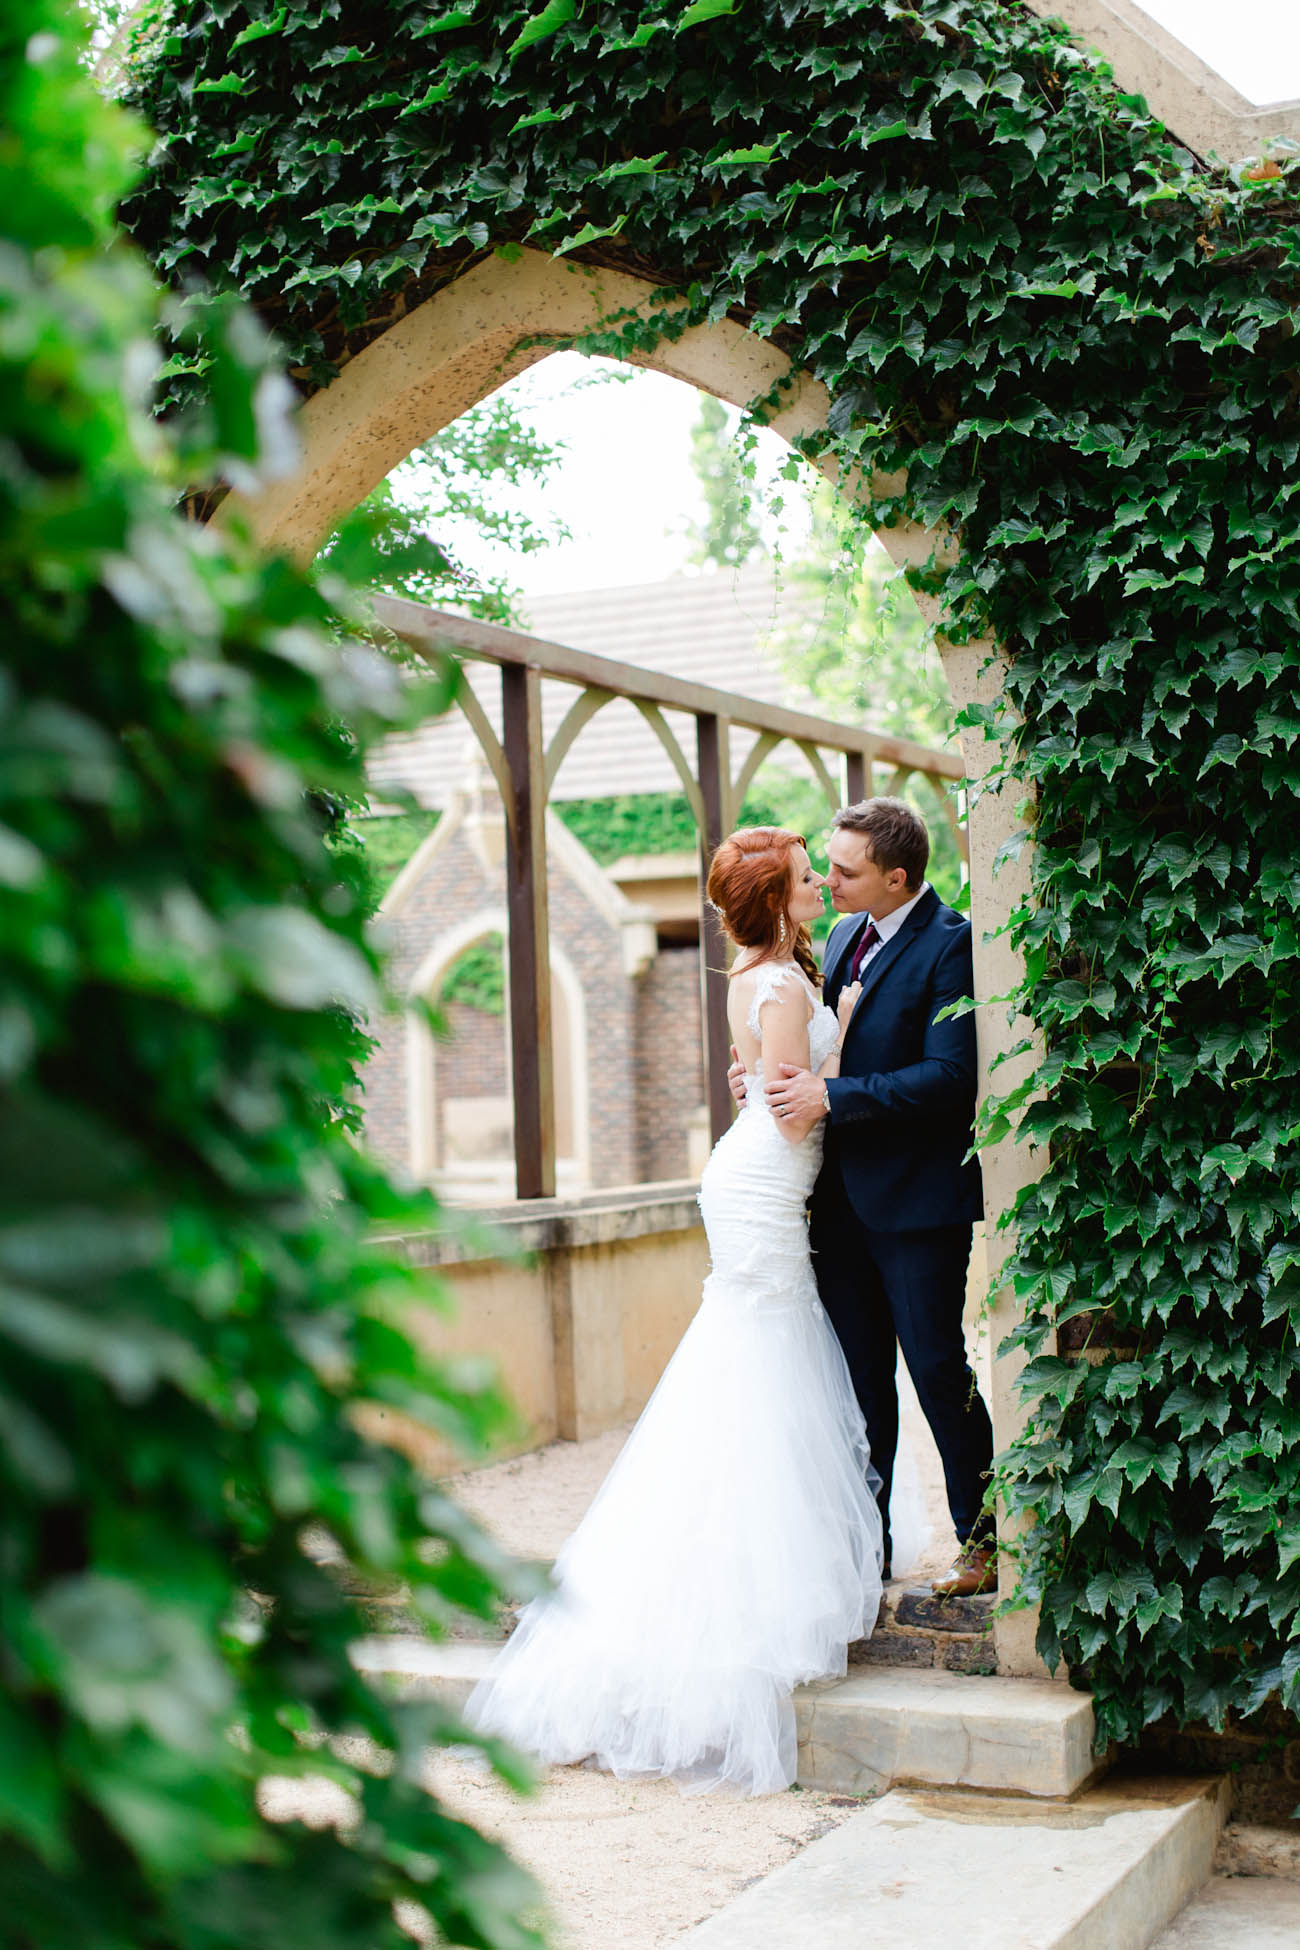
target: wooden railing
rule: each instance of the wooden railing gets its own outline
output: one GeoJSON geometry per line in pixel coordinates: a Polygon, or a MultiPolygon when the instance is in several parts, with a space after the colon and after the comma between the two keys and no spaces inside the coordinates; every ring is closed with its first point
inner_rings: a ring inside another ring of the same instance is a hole
{"type": "MultiPolygon", "coordinates": [[[[555,1191],[555,1134],[545,822],[546,803],[564,757],[585,725],[613,698],[630,699],[665,749],[696,821],[703,867],[735,821],[758,768],[782,742],[791,741],[806,758],[832,809],[879,791],[896,791],[914,774],[932,785],[964,856],[967,842],[951,787],[965,778],[960,756],[562,646],[387,595],[374,600],[379,623],[420,655],[488,661],[502,670],[502,732],[499,738],[470,685],[461,684],[456,701],[476,736],[502,797],[507,827],[508,962],[517,1198],[551,1197],[555,1191]],[[546,746],[543,738],[541,688],[544,677],[576,686],[575,700],[546,746]],[[696,721],[693,763],[662,714],[665,708],[689,714],[696,721]],[[729,752],[732,726],[753,730],[758,736],[734,776],[729,752]],[[829,751],[841,761],[835,778],[822,755],[829,751]]],[[[700,930],[706,1090],[714,1140],[728,1127],[732,1105],[726,1082],[730,1039],[726,1011],[725,945],[717,915],[704,899],[702,870],[700,930]]]]}

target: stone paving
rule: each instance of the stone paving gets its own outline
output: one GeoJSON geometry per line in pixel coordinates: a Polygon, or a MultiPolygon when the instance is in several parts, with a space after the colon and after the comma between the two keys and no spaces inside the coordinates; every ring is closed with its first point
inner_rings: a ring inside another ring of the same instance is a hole
{"type": "Polygon", "coordinates": [[[1151,1950],[1296,1950],[1300,1942],[1300,1883],[1276,1878],[1237,1878],[1218,1875],[1212,1878],[1163,1934],[1158,1937],[1151,1950]]]}
{"type": "MultiPolygon", "coordinates": [[[[443,1750],[430,1754],[424,1779],[452,1811],[502,1842],[545,1890],[549,1939],[557,1950],[660,1950],[861,1810],[860,1799],[798,1790],[754,1800],[683,1796],[668,1782],[621,1783],[585,1767],[552,1769],[532,1797],[519,1798],[472,1761],[443,1750]]],[[[259,1800],[273,1819],[301,1819],[318,1826],[350,1823],[356,1806],[337,1784],[317,1776],[264,1782],[259,1800]]],[[[420,1943],[431,1942],[412,1916],[404,1919],[420,1943]]]]}

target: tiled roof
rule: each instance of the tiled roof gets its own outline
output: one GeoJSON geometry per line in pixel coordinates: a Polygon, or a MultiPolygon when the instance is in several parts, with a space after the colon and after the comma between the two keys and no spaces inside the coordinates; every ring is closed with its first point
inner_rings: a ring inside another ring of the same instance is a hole
{"type": "MultiPolygon", "coordinates": [[[[759,561],[737,570],[678,576],[652,584],[527,598],[529,631],[540,638],[767,701],[823,713],[783,676],[774,643],[791,635],[805,612],[802,604],[778,587],[770,565],[759,561]]],[[[552,796],[561,800],[680,789],[677,776],[657,739],[629,701],[619,699],[606,706],[580,734],[560,770],[552,796]]],[[[470,728],[457,710],[417,731],[388,738],[372,756],[370,770],[377,804],[387,789],[404,788],[426,807],[442,807],[464,776],[476,748],[470,728]]],[[[495,666],[472,662],[466,672],[495,729],[500,730],[499,677],[495,666]]],[[[578,692],[572,685],[547,681],[543,687],[544,729],[548,740],[578,692]]],[[[689,759],[694,759],[693,725],[682,713],[664,713],[689,759]]],[[[733,734],[733,766],[744,756],[753,734],[733,734]]],[[[804,761],[792,750],[790,763],[801,767],[804,761]]]]}

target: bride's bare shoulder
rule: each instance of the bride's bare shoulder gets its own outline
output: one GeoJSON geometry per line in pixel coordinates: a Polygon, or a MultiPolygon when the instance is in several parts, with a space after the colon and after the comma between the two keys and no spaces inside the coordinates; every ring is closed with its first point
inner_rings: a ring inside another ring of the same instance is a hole
{"type": "Polygon", "coordinates": [[[760,1014],[769,1003],[808,1016],[815,1001],[806,974],[791,960],[767,960],[738,967],[731,976],[730,1014],[744,1020],[754,1035],[761,1035],[760,1014]]]}

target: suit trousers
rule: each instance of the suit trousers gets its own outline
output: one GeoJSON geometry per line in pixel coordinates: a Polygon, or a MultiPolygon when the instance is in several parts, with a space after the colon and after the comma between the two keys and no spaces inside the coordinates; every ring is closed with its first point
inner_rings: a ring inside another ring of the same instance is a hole
{"type": "Polygon", "coordinates": [[[851,1203],[833,1164],[819,1178],[811,1204],[811,1246],[820,1297],[843,1349],[866,1425],[873,1463],[882,1480],[878,1493],[889,1550],[889,1505],[899,1428],[896,1363],[900,1347],[940,1455],[952,1520],[960,1543],[993,1541],[992,1519],[980,1515],[993,1453],[991,1422],[967,1358],[962,1322],[972,1231],[970,1223],[889,1233],[866,1226],[851,1203]]]}

